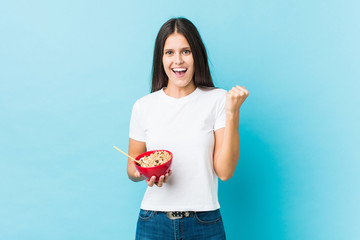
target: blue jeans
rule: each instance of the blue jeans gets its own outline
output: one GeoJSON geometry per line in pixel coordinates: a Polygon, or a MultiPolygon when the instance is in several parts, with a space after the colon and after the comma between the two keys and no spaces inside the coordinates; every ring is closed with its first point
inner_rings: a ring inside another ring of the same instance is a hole
{"type": "Polygon", "coordinates": [[[224,227],[219,209],[213,211],[197,212],[192,212],[189,217],[185,217],[173,220],[169,219],[166,213],[157,211],[149,211],[140,209],[139,218],[138,218],[136,234],[136,240],[193,240],[222,240],[226,239],[225,234],[224,227]]]}

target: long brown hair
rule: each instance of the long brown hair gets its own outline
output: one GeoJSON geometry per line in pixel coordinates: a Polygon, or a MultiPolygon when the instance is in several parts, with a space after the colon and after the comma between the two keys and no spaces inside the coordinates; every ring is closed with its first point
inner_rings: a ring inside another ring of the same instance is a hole
{"type": "Polygon", "coordinates": [[[195,26],[192,22],[185,18],[173,18],[164,23],[160,29],[156,39],[155,44],[153,59],[152,78],[152,83],[151,92],[154,92],[163,88],[167,86],[168,82],[168,78],[164,70],[162,59],[163,55],[163,50],[165,43],[166,39],[172,34],[176,32],[182,34],[186,38],[189,43],[193,55],[194,63],[194,74],[193,79],[195,86],[199,86],[214,87],[208,64],[208,59],[206,50],[199,33],[195,26]]]}

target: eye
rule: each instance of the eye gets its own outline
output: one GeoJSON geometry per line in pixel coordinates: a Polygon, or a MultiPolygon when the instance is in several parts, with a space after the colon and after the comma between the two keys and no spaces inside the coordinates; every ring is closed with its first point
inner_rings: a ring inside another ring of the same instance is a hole
{"type": "Polygon", "coordinates": [[[184,50],[183,53],[187,55],[191,53],[191,51],[189,50],[184,50]]]}
{"type": "Polygon", "coordinates": [[[172,51],[167,51],[166,50],[165,55],[169,55],[172,54],[172,51]]]}

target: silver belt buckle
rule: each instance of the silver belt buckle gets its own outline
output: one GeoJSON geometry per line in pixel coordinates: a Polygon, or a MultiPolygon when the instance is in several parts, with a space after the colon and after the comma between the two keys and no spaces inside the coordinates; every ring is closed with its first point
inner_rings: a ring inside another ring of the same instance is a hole
{"type": "Polygon", "coordinates": [[[175,212],[166,212],[167,215],[169,219],[173,220],[180,219],[184,217],[189,217],[190,215],[190,213],[188,211],[184,212],[179,212],[173,211],[175,212]]]}

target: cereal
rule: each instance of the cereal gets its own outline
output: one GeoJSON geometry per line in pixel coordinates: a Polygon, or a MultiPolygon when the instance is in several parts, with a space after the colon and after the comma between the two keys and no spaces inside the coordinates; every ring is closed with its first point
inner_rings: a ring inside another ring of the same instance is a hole
{"type": "Polygon", "coordinates": [[[153,167],[158,166],[170,160],[171,159],[171,155],[168,152],[164,151],[157,151],[147,156],[145,156],[139,160],[141,168],[142,167],[153,167]]]}

